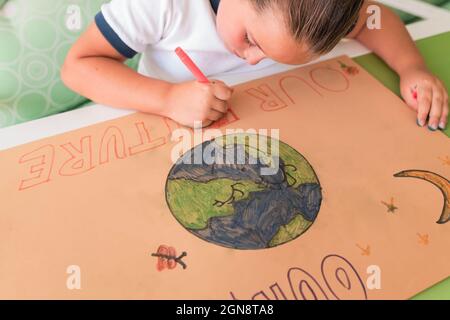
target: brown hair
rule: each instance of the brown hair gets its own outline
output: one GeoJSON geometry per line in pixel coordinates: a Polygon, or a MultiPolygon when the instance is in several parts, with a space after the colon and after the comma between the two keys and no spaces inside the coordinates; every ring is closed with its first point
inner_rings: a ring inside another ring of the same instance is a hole
{"type": "Polygon", "coordinates": [[[250,0],[253,4],[256,10],[261,11],[267,8],[279,8],[284,15],[284,18],[288,28],[293,36],[298,41],[306,41],[314,53],[320,54],[324,54],[332,50],[338,43],[343,38],[353,30],[359,18],[359,12],[365,0],[250,0]]]}

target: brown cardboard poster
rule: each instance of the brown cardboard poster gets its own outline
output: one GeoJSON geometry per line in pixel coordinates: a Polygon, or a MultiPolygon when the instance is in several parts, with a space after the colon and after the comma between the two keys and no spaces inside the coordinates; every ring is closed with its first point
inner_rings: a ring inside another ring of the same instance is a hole
{"type": "MultiPolygon", "coordinates": [[[[444,134],[417,128],[414,113],[399,99],[348,58],[340,58],[237,86],[228,117],[215,125],[225,135],[227,129],[267,129],[268,137],[279,128],[279,171],[271,176],[262,176],[257,169],[271,161],[248,165],[174,164],[170,156],[179,143],[170,139],[179,127],[173,122],[156,116],[136,114],[0,152],[1,183],[0,244],[0,298],[124,299],[381,299],[406,299],[450,275],[449,166],[450,141],[444,134]]],[[[214,143],[224,152],[244,150],[248,159],[259,152],[238,143],[228,145],[218,138],[195,142],[196,148],[214,143]]]]}

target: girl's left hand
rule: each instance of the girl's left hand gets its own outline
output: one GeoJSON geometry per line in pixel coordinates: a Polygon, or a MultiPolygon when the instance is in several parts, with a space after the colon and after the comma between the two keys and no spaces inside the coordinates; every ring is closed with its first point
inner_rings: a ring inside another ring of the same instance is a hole
{"type": "Polygon", "coordinates": [[[428,128],[433,131],[439,129],[444,130],[447,124],[449,111],[448,98],[448,93],[442,81],[432,74],[425,68],[420,68],[414,67],[404,71],[400,76],[401,78],[401,93],[406,103],[419,114],[418,115],[417,124],[422,127],[428,124],[428,128]]]}

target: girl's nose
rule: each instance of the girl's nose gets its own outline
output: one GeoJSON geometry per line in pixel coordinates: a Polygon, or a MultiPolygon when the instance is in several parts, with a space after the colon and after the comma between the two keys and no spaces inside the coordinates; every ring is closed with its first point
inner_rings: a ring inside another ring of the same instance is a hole
{"type": "Polygon", "coordinates": [[[244,57],[249,64],[251,65],[255,65],[265,58],[266,58],[265,54],[259,50],[258,51],[254,50],[247,50],[244,57]]]}

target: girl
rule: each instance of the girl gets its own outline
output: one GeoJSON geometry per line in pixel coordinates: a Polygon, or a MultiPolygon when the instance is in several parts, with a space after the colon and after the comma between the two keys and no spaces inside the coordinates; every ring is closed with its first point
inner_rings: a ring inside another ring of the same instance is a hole
{"type": "Polygon", "coordinates": [[[286,64],[304,64],[332,50],[343,37],[355,38],[381,57],[401,77],[401,91],[406,103],[418,113],[417,123],[421,126],[428,124],[429,130],[445,129],[449,110],[447,93],[442,82],[429,72],[424,61],[401,20],[387,8],[369,1],[356,0],[141,0],[113,0],[102,7],[94,22],[75,44],[69,53],[62,69],[62,78],[67,86],[96,102],[121,108],[127,108],[168,117],[183,125],[192,126],[196,120],[206,125],[221,118],[227,111],[227,103],[234,91],[221,81],[214,81],[210,84],[201,84],[192,80],[192,75],[181,65],[173,51],[178,46],[183,47],[208,77],[229,71],[257,68],[256,64],[265,59],[264,66],[274,61],[286,64]],[[366,25],[368,16],[367,7],[372,4],[381,6],[382,29],[369,30],[366,25]],[[122,62],[138,53],[143,53],[139,73],[127,68],[122,62]]]}

